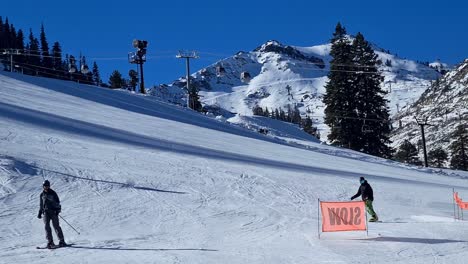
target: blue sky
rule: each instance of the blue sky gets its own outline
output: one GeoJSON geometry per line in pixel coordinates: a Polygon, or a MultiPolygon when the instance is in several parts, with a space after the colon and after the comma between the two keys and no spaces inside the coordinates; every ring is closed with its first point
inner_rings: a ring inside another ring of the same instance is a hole
{"type": "Polygon", "coordinates": [[[444,62],[455,64],[468,57],[468,40],[467,27],[468,1],[399,1],[315,1],[311,0],[267,1],[242,0],[232,1],[88,1],[40,1],[9,1],[7,5],[2,5],[0,14],[3,18],[8,17],[17,29],[22,29],[27,33],[30,27],[38,38],[40,26],[43,21],[50,47],[55,40],[61,43],[64,52],[78,56],[81,51],[88,59],[88,63],[96,60],[102,73],[103,80],[107,81],[111,70],[118,70],[126,76],[129,70],[136,67],[127,63],[127,53],[134,50],[131,44],[134,38],[143,39],[149,41],[148,52],[149,58],[145,65],[145,86],[162,83],[167,83],[185,74],[185,61],[174,58],[179,49],[198,50],[201,58],[192,62],[192,70],[195,71],[241,50],[250,51],[269,40],[274,39],[286,44],[300,46],[312,46],[328,42],[339,20],[351,34],[362,32],[367,39],[401,57],[430,62],[440,59],[444,62]]]}

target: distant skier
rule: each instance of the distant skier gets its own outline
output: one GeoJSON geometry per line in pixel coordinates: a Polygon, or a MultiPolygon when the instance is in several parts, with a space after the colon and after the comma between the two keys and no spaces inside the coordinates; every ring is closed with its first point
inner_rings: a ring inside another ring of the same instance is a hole
{"type": "Polygon", "coordinates": [[[54,243],[51,229],[50,225],[50,221],[51,221],[57,236],[59,240],[59,247],[68,246],[65,242],[62,230],[59,224],[59,218],[58,216],[61,211],[61,207],[59,198],[55,191],[50,188],[50,183],[47,179],[43,183],[43,191],[40,195],[40,207],[39,212],[37,217],[40,219],[44,216],[43,220],[45,225],[46,237],[48,241],[47,248],[52,248],[56,247],[54,243]]]}
{"type": "Polygon", "coordinates": [[[373,208],[373,199],[374,201],[373,193],[373,189],[364,177],[360,177],[360,186],[357,193],[353,196],[352,195],[351,200],[355,199],[356,198],[360,195],[362,196],[362,200],[365,202],[367,212],[373,217],[369,220],[369,222],[374,222],[378,221],[378,217],[373,208]]]}

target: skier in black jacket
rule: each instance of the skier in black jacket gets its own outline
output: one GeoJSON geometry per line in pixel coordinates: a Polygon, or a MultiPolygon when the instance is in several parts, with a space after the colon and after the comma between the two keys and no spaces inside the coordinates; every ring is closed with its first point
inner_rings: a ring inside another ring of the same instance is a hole
{"type": "Polygon", "coordinates": [[[39,212],[37,217],[40,219],[44,216],[43,220],[45,225],[46,237],[48,241],[47,248],[54,248],[55,246],[50,225],[50,221],[51,221],[57,236],[59,240],[59,247],[68,246],[65,242],[62,230],[59,224],[59,219],[58,215],[61,211],[61,207],[59,198],[55,191],[50,188],[50,182],[46,179],[43,184],[43,191],[40,195],[40,205],[39,212]]]}
{"type": "Polygon", "coordinates": [[[372,204],[374,199],[373,194],[373,189],[364,177],[360,177],[360,182],[361,184],[359,188],[357,193],[353,196],[352,195],[351,200],[355,199],[356,198],[360,195],[362,196],[362,199],[365,203],[367,212],[373,217],[368,221],[370,222],[374,222],[378,221],[378,217],[373,208],[372,204]]]}

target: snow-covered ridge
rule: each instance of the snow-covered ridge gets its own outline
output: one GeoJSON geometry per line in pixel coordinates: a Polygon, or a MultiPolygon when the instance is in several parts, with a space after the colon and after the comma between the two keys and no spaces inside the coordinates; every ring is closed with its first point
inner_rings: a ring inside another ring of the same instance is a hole
{"type": "MultiPolygon", "coordinates": [[[[310,47],[302,47],[285,45],[271,39],[250,52],[240,52],[233,56],[226,58],[204,68],[193,74],[191,82],[200,90],[202,103],[212,109],[219,109],[216,113],[238,113],[244,115],[252,115],[252,109],[257,106],[270,109],[279,108],[298,107],[303,116],[308,115],[312,117],[315,124],[323,135],[327,135],[328,127],[322,123],[324,107],[322,100],[325,91],[324,87],[328,80],[327,76],[330,68],[330,44],[319,45],[310,47]],[[242,82],[241,76],[246,71],[251,77],[248,82],[242,82]],[[219,67],[225,71],[223,75],[218,74],[219,67]]],[[[375,51],[382,63],[379,67],[384,77],[383,87],[388,93],[386,97],[389,101],[389,108],[392,116],[405,106],[415,102],[426,89],[440,76],[439,72],[427,65],[406,59],[402,59],[375,46],[375,51]]],[[[178,97],[178,104],[184,104],[185,97],[183,91],[185,84],[185,77],[168,86],[162,86],[162,90],[172,89],[171,98],[178,97]],[[181,89],[177,94],[176,89],[181,89]]],[[[169,96],[158,91],[157,95],[163,97],[169,96]]]]}

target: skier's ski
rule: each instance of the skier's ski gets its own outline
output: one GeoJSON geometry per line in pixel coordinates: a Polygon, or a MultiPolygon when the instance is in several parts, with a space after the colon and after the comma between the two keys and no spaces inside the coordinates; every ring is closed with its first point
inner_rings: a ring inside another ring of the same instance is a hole
{"type": "Polygon", "coordinates": [[[37,246],[36,249],[50,249],[51,250],[59,248],[59,246],[48,247],[46,246],[40,247],[42,246],[37,246]]]}
{"type": "Polygon", "coordinates": [[[49,249],[51,250],[61,248],[67,247],[71,247],[75,244],[67,244],[66,246],[62,246],[56,245],[50,248],[49,248],[46,246],[37,246],[36,249],[49,249]]]}

